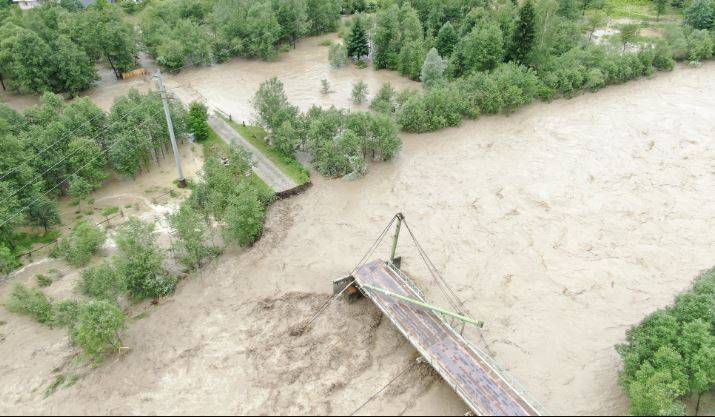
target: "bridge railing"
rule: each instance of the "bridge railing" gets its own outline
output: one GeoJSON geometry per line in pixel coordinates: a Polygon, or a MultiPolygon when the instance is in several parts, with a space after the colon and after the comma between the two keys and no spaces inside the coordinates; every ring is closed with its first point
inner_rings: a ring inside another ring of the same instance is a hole
{"type": "MultiPolygon", "coordinates": [[[[452,320],[446,320],[442,314],[438,314],[441,320],[453,331],[459,334],[467,345],[469,347],[476,352],[478,356],[492,368],[495,372],[499,374],[512,389],[540,415],[544,416],[548,414],[542,404],[536,400],[522,384],[507,371],[500,366],[492,356],[463,337],[459,331],[449,322],[452,320]]],[[[401,278],[403,282],[415,291],[427,303],[431,302],[413,280],[399,268],[391,262],[387,261],[387,266],[401,278]]],[[[467,398],[462,390],[457,386],[451,386],[463,398],[467,398]]],[[[425,358],[434,368],[435,366],[431,358],[425,358]]]]}

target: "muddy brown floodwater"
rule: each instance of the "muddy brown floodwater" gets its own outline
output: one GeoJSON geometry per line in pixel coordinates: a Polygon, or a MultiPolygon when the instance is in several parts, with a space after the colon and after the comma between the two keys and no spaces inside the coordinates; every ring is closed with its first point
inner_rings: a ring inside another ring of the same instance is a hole
{"type": "MultiPolygon", "coordinates": [[[[290,332],[328,298],[331,280],[350,270],[396,211],[403,212],[430,256],[475,317],[487,323],[482,333],[469,329],[465,336],[486,348],[553,414],[624,414],[627,404],[616,377],[621,363],[614,349],[628,328],[684,290],[699,271],[715,265],[715,64],[686,68],[567,100],[533,104],[509,116],[484,117],[456,128],[423,135],[404,135],[404,149],[393,163],[372,164],[369,174],[359,181],[329,180],[314,175],[314,186],[300,196],[278,202],[270,209],[264,236],[252,249],[232,250],[182,284],[176,293],[132,320],[123,342],[130,350],[44,398],[45,390],[59,372],[68,373],[73,352],[62,330],[49,329],[0,311],[0,413],[265,414],[351,413],[414,359],[416,353],[368,302],[335,303],[302,336],[290,332]]],[[[336,94],[325,99],[318,93],[320,78],[326,78],[325,49],[315,38],[277,63],[240,62],[180,74],[174,81],[194,89],[178,95],[200,94],[231,113],[242,114],[260,79],[283,74],[290,99],[303,107],[324,99],[346,104],[355,69],[346,69],[345,81],[333,73],[336,94]],[[238,74],[247,66],[251,75],[238,74]]],[[[467,411],[456,395],[425,366],[415,367],[359,412],[373,414],[461,414],[467,411]]],[[[407,268],[438,303],[440,299],[407,238],[398,247],[407,268]]],[[[396,75],[365,70],[365,79],[391,79],[396,75]]],[[[382,244],[376,256],[386,256],[387,246],[382,244]]]]}

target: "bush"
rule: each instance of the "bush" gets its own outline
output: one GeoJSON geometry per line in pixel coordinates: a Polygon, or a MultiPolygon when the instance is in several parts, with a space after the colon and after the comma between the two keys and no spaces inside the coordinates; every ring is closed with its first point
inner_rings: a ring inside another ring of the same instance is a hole
{"type": "Polygon", "coordinates": [[[73,328],[77,321],[80,310],[80,305],[77,301],[71,300],[65,300],[58,302],[54,305],[55,317],[55,322],[57,325],[73,328]]]}
{"type": "Polygon", "coordinates": [[[118,252],[114,259],[114,263],[117,273],[124,278],[125,283],[131,297],[136,300],[147,298],[157,298],[170,294],[175,288],[177,279],[166,274],[162,267],[163,254],[156,243],[156,237],[154,231],[154,224],[145,223],[133,217],[119,231],[116,238],[118,252]]]}
{"type": "Polygon", "coordinates": [[[697,62],[709,59],[713,57],[714,42],[710,33],[706,30],[693,30],[687,38],[687,54],[688,60],[697,62]]]}
{"type": "Polygon", "coordinates": [[[57,248],[57,253],[71,265],[79,267],[86,265],[92,257],[100,248],[104,243],[106,239],[105,232],[98,227],[92,225],[84,221],[80,221],[71,232],[69,236],[60,241],[57,248]]]}
{"type": "Polygon", "coordinates": [[[43,274],[39,274],[34,278],[36,278],[36,282],[38,286],[42,288],[50,286],[53,282],[52,279],[43,274]]]}
{"type": "Polygon", "coordinates": [[[210,128],[208,124],[208,109],[204,104],[197,102],[192,102],[189,107],[189,110],[187,114],[186,121],[187,126],[194,136],[197,141],[202,141],[208,139],[210,128]]]}
{"type": "Polygon", "coordinates": [[[125,327],[126,317],[120,308],[115,304],[105,301],[91,301],[80,307],[76,324],[72,332],[72,339],[74,343],[82,349],[85,354],[95,361],[101,361],[108,353],[121,347],[121,341],[119,334],[125,327]]]}
{"type": "Polygon", "coordinates": [[[27,315],[40,323],[50,325],[54,324],[54,312],[52,302],[42,291],[30,289],[21,284],[16,283],[12,288],[9,298],[6,305],[9,311],[19,314],[27,315]]]}
{"type": "Polygon", "coordinates": [[[21,264],[11,249],[1,244],[0,245],[0,276],[6,276],[20,266],[21,264]]]}
{"type": "Polygon", "coordinates": [[[93,298],[115,302],[117,297],[122,291],[124,287],[123,283],[120,277],[111,265],[106,262],[101,265],[85,269],[81,274],[80,279],[77,283],[77,290],[82,294],[93,298]]]}

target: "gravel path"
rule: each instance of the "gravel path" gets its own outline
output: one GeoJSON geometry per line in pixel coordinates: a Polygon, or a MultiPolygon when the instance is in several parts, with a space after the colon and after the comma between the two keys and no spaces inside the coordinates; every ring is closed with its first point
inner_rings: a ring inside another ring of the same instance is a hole
{"type": "Polygon", "coordinates": [[[254,164],[254,170],[259,177],[264,181],[277,193],[284,192],[297,187],[298,185],[295,181],[280,170],[274,163],[242,136],[232,127],[222,119],[213,115],[209,117],[209,123],[214,130],[226,143],[239,145],[250,151],[253,156],[254,164]]]}

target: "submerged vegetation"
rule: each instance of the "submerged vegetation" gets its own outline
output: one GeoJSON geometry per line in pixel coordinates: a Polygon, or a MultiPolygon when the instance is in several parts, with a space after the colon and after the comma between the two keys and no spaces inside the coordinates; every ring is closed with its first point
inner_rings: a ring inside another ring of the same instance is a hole
{"type": "Polygon", "coordinates": [[[617,347],[625,365],[621,373],[621,381],[631,402],[630,411],[632,415],[685,415],[685,406],[681,399],[690,394],[700,394],[715,388],[715,267],[699,276],[690,290],[677,296],[673,305],[649,315],[638,325],[627,331],[627,342],[617,347]]]}
{"type": "MultiPolygon", "coordinates": [[[[20,228],[27,226],[43,228],[46,233],[50,227],[61,223],[56,198],[69,194],[79,201],[86,198],[113,172],[133,178],[141,171],[148,169],[166,155],[170,143],[160,99],[155,93],[142,94],[131,90],[128,95],[117,99],[108,114],[85,98],[66,103],[61,97],[51,93],[44,94],[39,103],[20,114],[4,104],[0,104],[0,199],[0,252],[5,264],[18,264],[11,259],[24,247],[18,244],[21,235],[20,228]]],[[[180,103],[172,102],[170,107],[177,137],[183,137],[187,130],[185,112],[180,103]]]]}
{"type": "MultiPolygon", "coordinates": [[[[481,114],[509,112],[536,99],[549,100],[559,97],[570,97],[584,90],[595,91],[604,87],[673,68],[676,60],[700,61],[712,58],[715,53],[715,3],[711,0],[696,0],[686,3],[673,3],[673,7],[685,16],[683,25],[663,24],[664,37],[646,38],[640,37],[641,25],[631,23],[620,26],[619,33],[608,42],[592,41],[594,30],[604,24],[613,7],[607,3],[575,0],[527,0],[520,2],[497,0],[486,2],[421,0],[417,1],[384,1],[374,17],[371,47],[372,62],[375,69],[395,70],[412,79],[423,81],[424,90],[392,95],[389,107],[378,103],[371,107],[392,115],[404,131],[425,132],[459,124],[463,118],[474,118],[481,114]]],[[[365,17],[357,16],[345,40],[348,51],[361,51],[365,17]]],[[[333,51],[343,47],[338,44],[331,46],[330,62],[335,67],[341,66],[333,51]]],[[[662,4],[656,11],[659,15],[665,10],[662,4]]],[[[375,100],[385,102],[384,96],[375,100]]],[[[356,53],[348,53],[356,59],[356,53]]]]}
{"type": "MultiPolygon", "coordinates": [[[[269,132],[266,139],[271,147],[292,158],[298,150],[306,151],[313,157],[313,165],[323,175],[334,177],[348,175],[355,177],[363,176],[367,169],[367,160],[391,160],[401,147],[397,124],[387,116],[371,112],[353,112],[332,107],[327,110],[314,106],[305,113],[301,113],[296,106],[291,105],[288,101],[281,81],[274,77],[261,85],[254,98],[253,102],[259,124],[269,132]]],[[[359,83],[355,94],[360,101],[364,100],[366,86],[359,83]]]]}

